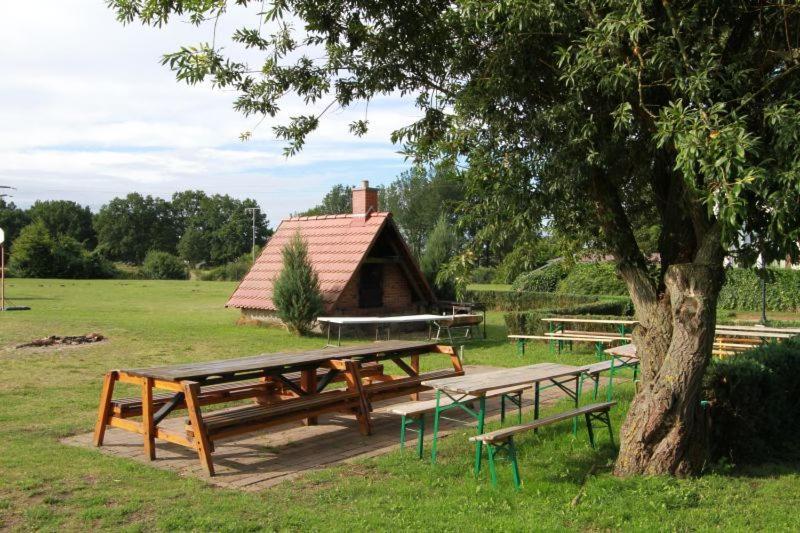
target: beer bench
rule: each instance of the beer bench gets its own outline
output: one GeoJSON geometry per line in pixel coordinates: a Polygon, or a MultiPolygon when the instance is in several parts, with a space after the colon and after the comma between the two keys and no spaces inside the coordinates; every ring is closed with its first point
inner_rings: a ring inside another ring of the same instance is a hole
{"type": "MultiPolygon", "coordinates": [[[[400,448],[405,448],[407,428],[417,432],[418,436],[417,447],[417,456],[422,459],[423,449],[423,442],[425,431],[425,415],[437,411],[437,399],[422,401],[413,401],[392,405],[387,411],[393,414],[399,415],[401,419],[400,448]],[[411,428],[416,425],[416,429],[411,428]]],[[[506,410],[506,401],[510,402],[518,408],[518,418],[520,423],[522,418],[522,395],[524,390],[531,389],[533,385],[524,385],[498,390],[494,390],[486,393],[485,398],[501,397],[501,422],[505,422],[506,410]]],[[[447,399],[439,401],[439,409],[453,404],[453,400],[447,399]]],[[[467,396],[459,401],[466,403],[479,400],[479,396],[467,396]]]]}
{"type": "MultiPolygon", "coordinates": [[[[612,401],[587,405],[538,419],[533,422],[501,429],[471,437],[470,442],[475,442],[480,451],[480,444],[485,444],[487,448],[488,462],[492,484],[496,487],[497,483],[495,460],[499,453],[505,453],[510,461],[516,490],[521,488],[521,482],[514,439],[516,435],[535,430],[542,427],[583,415],[585,418],[589,440],[592,447],[596,446],[592,421],[599,421],[608,427],[610,437],[612,445],[616,447],[614,440],[609,411],[617,403],[612,401]]],[[[475,473],[480,472],[481,462],[481,455],[476,455],[475,473]]]]}

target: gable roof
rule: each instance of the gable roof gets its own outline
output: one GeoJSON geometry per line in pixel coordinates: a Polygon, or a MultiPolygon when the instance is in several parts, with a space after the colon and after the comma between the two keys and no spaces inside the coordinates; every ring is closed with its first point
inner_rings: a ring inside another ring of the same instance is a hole
{"type": "Polygon", "coordinates": [[[227,302],[226,307],[268,310],[276,310],[272,298],[272,285],[282,268],[282,249],[298,230],[308,246],[308,258],[318,275],[324,304],[328,311],[332,308],[384,229],[395,231],[401,244],[400,251],[420,290],[429,301],[435,301],[435,297],[393,222],[391,213],[373,213],[367,217],[360,215],[333,215],[291,218],[283,220],[255,263],[227,302]]]}

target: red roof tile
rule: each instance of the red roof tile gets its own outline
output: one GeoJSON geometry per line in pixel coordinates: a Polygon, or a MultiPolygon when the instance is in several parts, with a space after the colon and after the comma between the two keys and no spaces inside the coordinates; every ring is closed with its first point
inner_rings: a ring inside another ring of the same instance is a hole
{"type": "Polygon", "coordinates": [[[346,285],[357,269],[360,263],[383,228],[391,218],[391,213],[374,213],[367,218],[356,215],[336,215],[290,218],[282,222],[251,269],[225,305],[229,307],[269,310],[276,310],[272,301],[272,284],[282,268],[282,249],[298,229],[307,244],[309,258],[319,277],[321,290],[327,308],[331,308],[335,304],[346,285]]]}

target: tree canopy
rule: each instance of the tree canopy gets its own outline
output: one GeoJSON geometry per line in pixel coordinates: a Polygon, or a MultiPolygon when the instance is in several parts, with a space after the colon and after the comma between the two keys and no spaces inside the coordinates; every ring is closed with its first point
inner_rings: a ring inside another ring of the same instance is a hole
{"type": "Polygon", "coordinates": [[[65,235],[71,237],[91,250],[96,244],[96,237],[93,227],[93,215],[88,206],[82,206],[73,201],[57,200],[37,201],[28,209],[28,215],[32,221],[41,220],[52,235],[65,235]]]}

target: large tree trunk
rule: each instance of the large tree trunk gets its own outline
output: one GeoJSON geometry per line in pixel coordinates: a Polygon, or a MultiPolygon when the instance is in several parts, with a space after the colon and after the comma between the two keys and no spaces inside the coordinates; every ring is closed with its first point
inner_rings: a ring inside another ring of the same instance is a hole
{"type": "Polygon", "coordinates": [[[721,264],[710,261],[705,264],[675,264],[668,267],[664,280],[665,288],[658,300],[636,309],[641,325],[633,338],[642,362],[642,386],[632,403],[621,431],[621,446],[615,469],[616,475],[651,474],[691,475],[701,470],[707,449],[704,420],[699,400],[702,378],[710,358],[714,339],[716,304],[724,273],[721,264]]]}

